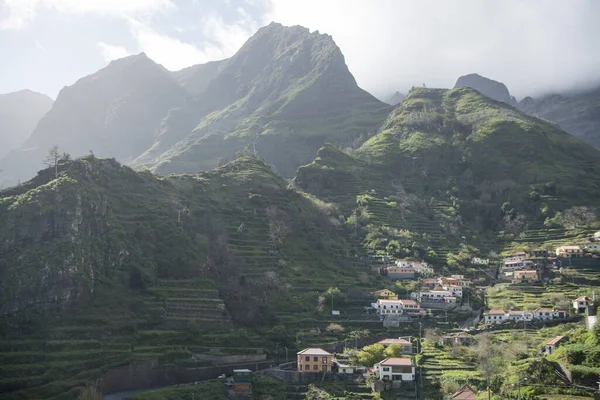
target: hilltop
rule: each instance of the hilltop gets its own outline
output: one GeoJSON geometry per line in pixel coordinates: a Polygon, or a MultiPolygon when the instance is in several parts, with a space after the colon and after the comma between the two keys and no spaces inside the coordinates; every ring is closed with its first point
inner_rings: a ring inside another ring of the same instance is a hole
{"type": "Polygon", "coordinates": [[[502,250],[506,240],[513,240],[529,229],[538,229],[558,212],[575,205],[597,205],[600,186],[597,176],[600,171],[600,153],[553,124],[529,116],[503,103],[492,100],[465,86],[454,90],[414,88],[392,112],[379,131],[351,155],[343,153],[332,146],[323,147],[312,164],[300,168],[294,182],[300,188],[343,208],[348,223],[361,233],[356,240],[364,247],[402,256],[413,255],[438,260],[460,244],[464,254],[474,251],[465,245],[474,245],[481,251],[502,250]]]}
{"type": "Polygon", "coordinates": [[[28,90],[23,90],[17,92],[9,93],[0,95],[0,122],[2,125],[2,129],[0,133],[0,157],[2,157],[11,150],[16,149],[24,143],[35,128],[42,116],[48,112],[52,106],[53,100],[45,95],[28,90]]]}
{"type": "Polygon", "coordinates": [[[238,52],[229,59],[219,62],[218,70],[195,101],[165,121],[163,132],[154,145],[134,162],[135,166],[146,166],[159,173],[180,173],[212,168],[237,156],[247,145],[285,177],[292,177],[299,166],[309,162],[319,148],[327,141],[344,147],[359,143],[384,120],[391,108],[357,86],[356,82],[346,65],[341,51],[330,36],[298,26],[288,27],[273,23],[262,28],[246,42],[238,52]]]}
{"type": "Polygon", "coordinates": [[[487,78],[475,73],[459,77],[453,88],[470,87],[478,91],[484,95],[494,100],[503,102],[510,105],[515,106],[517,103],[514,97],[510,95],[508,88],[503,83],[487,78]]]}
{"type": "Polygon", "coordinates": [[[181,105],[187,101],[189,95],[178,84],[166,69],[150,60],[145,53],[113,61],[106,67],[96,73],[81,79],[72,85],[62,89],[52,107],[42,119],[23,145],[0,160],[0,169],[4,169],[4,181],[9,184],[30,179],[40,168],[49,148],[57,144],[61,152],[66,152],[77,158],[91,152],[101,157],[113,157],[122,162],[131,161],[151,145],[154,139],[154,131],[170,109],[181,105]]]}

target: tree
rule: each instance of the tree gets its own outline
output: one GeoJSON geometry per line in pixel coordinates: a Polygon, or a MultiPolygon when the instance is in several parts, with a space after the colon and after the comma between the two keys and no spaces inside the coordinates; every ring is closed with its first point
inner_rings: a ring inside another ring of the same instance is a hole
{"type": "Polygon", "coordinates": [[[384,355],[385,349],[383,345],[376,343],[377,344],[369,345],[364,347],[358,352],[356,360],[357,364],[368,367],[370,367],[386,358],[385,353],[384,355]]]}
{"type": "Polygon", "coordinates": [[[471,347],[476,365],[486,379],[488,388],[488,398],[491,398],[490,386],[493,377],[497,375],[502,370],[505,360],[503,357],[503,349],[499,346],[493,343],[493,334],[490,332],[479,334],[477,344],[471,347]]]}
{"type": "Polygon", "coordinates": [[[438,328],[426,328],[424,332],[424,338],[431,344],[433,344],[438,343],[442,335],[442,331],[438,328]]]}
{"type": "Polygon", "coordinates": [[[565,210],[563,213],[563,223],[566,228],[572,229],[576,228],[580,226],[589,225],[596,221],[596,209],[592,207],[582,206],[578,206],[565,210]]]}
{"type": "Polygon", "coordinates": [[[291,230],[290,227],[290,218],[288,214],[283,211],[271,206],[266,209],[266,211],[269,227],[269,237],[274,245],[277,243],[281,243],[291,230]]]}
{"type": "Polygon", "coordinates": [[[305,399],[308,400],[328,400],[332,399],[332,396],[324,390],[319,388],[315,385],[311,383],[308,387],[308,391],[306,392],[305,399]]]}
{"type": "Polygon", "coordinates": [[[54,169],[55,174],[55,178],[58,178],[58,161],[60,160],[61,156],[59,152],[59,148],[58,145],[55,145],[50,148],[44,161],[44,164],[49,168],[53,167],[54,169]]]}
{"type": "Polygon", "coordinates": [[[342,325],[335,323],[331,323],[326,327],[326,331],[332,333],[332,334],[336,334],[343,333],[344,331],[344,329],[342,325]]]}
{"type": "Polygon", "coordinates": [[[402,355],[404,351],[404,350],[403,346],[396,344],[390,344],[384,351],[384,356],[387,357],[398,357],[402,355]]]}
{"type": "Polygon", "coordinates": [[[103,396],[102,395],[96,388],[91,386],[87,386],[87,387],[83,389],[80,393],[79,398],[79,400],[102,400],[103,396]]]}

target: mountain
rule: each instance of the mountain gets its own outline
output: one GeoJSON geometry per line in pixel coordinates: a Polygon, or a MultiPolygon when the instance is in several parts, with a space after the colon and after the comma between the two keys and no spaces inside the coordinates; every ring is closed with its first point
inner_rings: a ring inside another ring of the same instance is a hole
{"type": "Polygon", "coordinates": [[[224,61],[213,61],[204,64],[200,64],[185,68],[181,70],[173,72],[172,73],[175,79],[191,96],[196,97],[203,93],[212,79],[217,73],[219,69],[224,63],[224,61]]]}
{"type": "Polygon", "coordinates": [[[70,153],[74,158],[93,151],[95,155],[113,157],[123,162],[129,162],[143,152],[153,143],[155,131],[170,109],[183,105],[190,97],[165,68],[155,63],[143,53],[113,61],[108,66],[94,74],[81,79],[71,86],[62,89],[51,109],[41,120],[29,138],[22,147],[10,153],[0,161],[0,169],[4,169],[4,178],[11,183],[31,178],[40,168],[49,148],[54,145],[58,145],[60,151],[70,153]]]}
{"type": "Polygon", "coordinates": [[[597,148],[600,148],[600,86],[589,90],[559,94],[550,94],[535,99],[528,97],[519,102],[518,108],[527,113],[557,123],[561,128],[597,148]]]}
{"type": "Polygon", "coordinates": [[[41,171],[33,180],[0,192],[0,302],[0,372],[0,398],[71,398],[64,394],[88,380],[99,379],[106,370],[136,360],[157,358],[157,364],[188,367],[203,366],[202,361],[194,362],[184,347],[197,348],[235,342],[235,346],[264,347],[269,339],[267,333],[252,339],[232,333],[233,326],[264,326],[293,316],[301,321],[305,312],[314,317],[320,294],[333,285],[362,297],[361,290],[372,290],[374,284],[362,270],[346,254],[345,239],[318,202],[295,191],[265,163],[253,157],[243,157],[220,168],[195,175],[160,177],[147,171],[138,173],[112,159],[99,159],[90,155],[74,161],[60,161],[56,180],[53,168],[41,171]],[[20,346],[36,350],[41,343],[43,350],[35,353],[19,352],[20,346]],[[162,358],[166,348],[174,349],[170,357],[162,358]]]}
{"type": "Polygon", "coordinates": [[[397,91],[396,91],[394,95],[390,97],[387,101],[387,103],[394,106],[398,104],[404,99],[405,95],[397,91]]]}
{"type": "Polygon", "coordinates": [[[318,149],[327,141],[343,146],[351,146],[364,140],[385,118],[391,108],[359,88],[346,65],[342,53],[330,36],[298,26],[288,27],[273,23],[262,28],[231,58],[221,62],[217,72],[200,96],[166,120],[157,141],[150,150],[133,162],[133,166],[146,166],[159,173],[186,172],[212,168],[221,163],[233,159],[246,147],[255,152],[285,177],[292,177],[299,166],[310,161],[318,149]]]}
{"type": "Polygon", "coordinates": [[[389,116],[378,132],[352,154],[346,154],[332,146],[324,146],[313,163],[299,168],[294,185],[339,208],[355,234],[354,239],[372,251],[383,251],[400,257],[413,256],[426,257],[433,262],[447,259],[448,251],[455,251],[465,245],[475,246],[484,256],[489,250],[499,251],[528,231],[542,228],[565,209],[581,205],[599,206],[600,184],[600,152],[560,129],[557,125],[526,115],[503,103],[494,101],[467,86],[451,90],[414,88],[389,116]]]}
{"type": "Polygon", "coordinates": [[[473,88],[486,96],[498,101],[500,101],[510,105],[516,105],[516,101],[514,97],[510,95],[508,88],[504,84],[479,75],[475,73],[459,77],[454,87],[455,88],[463,87],[464,86],[473,88]]]}
{"type": "Polygon", "coordinates": [[[32,132],[43,115],[47,113],[50,109],[53,103],[52,99],[45,95],[28,90],[21,91],[0,95],[0,121],[2,125],[2,130],[0,133],[0,157],[2,157],[10,151],[19,147],[25,142],[32,132]]]}

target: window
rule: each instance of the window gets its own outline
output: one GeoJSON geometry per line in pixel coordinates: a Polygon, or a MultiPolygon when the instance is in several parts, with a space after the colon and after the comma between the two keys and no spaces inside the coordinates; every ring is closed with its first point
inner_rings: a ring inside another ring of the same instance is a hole
{"type": "Polygon", "coordinates": [[[303,367],[301,363],[299,366],[299,371],[302,371],[302,367],[303,367]]]}
{"type": "Polygon", "coordinates": [[[322,362],[323,364],[327,364],[328,361],[326,357],[325,356],[322,360],[322,362]]]}
{"type": "Polygon", "coordinates": [[[390,371],[390,367],[383,367],[383,371],[385,372],[389,372],[390,371]]]}
{"type": "Polygon", "coordinates": [[[319,357],[318,356],[314,356],[313,359],[314,362],[318,362],[319,361],[319,357]]]}
{"type": "Polygon", "coordinates": [[[309,362],[310,360],[310,356],[305,356],[305,361],[309,362]]]}

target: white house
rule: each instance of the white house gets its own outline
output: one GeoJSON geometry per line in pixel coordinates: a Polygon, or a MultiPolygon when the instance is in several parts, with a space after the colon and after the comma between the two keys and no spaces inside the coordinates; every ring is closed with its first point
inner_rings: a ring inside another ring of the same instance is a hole
{"type": "Polygon", "coordinates": [[[532,321],[533,317],[533,313],[528,311],[520,311],[512,310],[514,311],[509,311],[506,318],[507,320],[516,321],[532,321]]]}
{"type": "Polygon", "coordinates": [[[494,324],[503,322],[508,319],[508,314],[503,310],[497,309],[493,309],[486,313],[484,315],[484,319],[486,324],[489,323],[494,323],[494,324]]]}
{"type": "Polygon", "coordinates": [[[417,301],[408,299],[401,299],[397,301],[399,301],[401,305],[403,312],[409,314],[417,314],[421,313],[421,309],[419,304],[417,301]]]}
{"type": "Polygon", "coordinates": [[[593,300],[586,296],[582,296],[572,301],[574,302],[573,303],[573,308],[577,311],[575,312],[581,313],[586,311],[592,302],[592,301],[593,300]]]}
{"type": "Polygon", "coordinates": [[[422,302],[444,302],[444,298],[449,297],[454,297],[452,291],[436,290],[432,290],[430,291],[423,291],[411,294],[411,297],[416,296],[416,298],[422,302]]]}
{"type": "Polygon", "coordinates": [[[575,245],[570,245],[566,246],[560,246],[556,248],[556,256],[559,257],[579,257],[583,255],[583,250],[581,246],[575,245]]]}
{"type": "Polygon", "coordinates": [[[384,339],[378,342],[378,344],[385,346],[383,347],[387,347],[391,345],[398,345],[402,347],[403,353],[409,353],[409,354],[413,352],[413,347],[411,342],[405,339],[401,338],[396,338],[398,339],[384,339]]]}
{"type": "Polygon", "coordinates": [[[415,377],[415,365],[410,358],[387,358],[374,365],[376,371],[379,375],[379,380],[400,381],[414,381],[415,377]]]}
{"type": "Polygon", "coordinates": [[[596,239],[600,239],[600,231],[598,231],[594,233],[593,237],[596,239]]]}
{"type": "Polygon", "coordinates": [[[374,308],[376,308],[378,314],[402,314],[402,305],[401,300],[392,300],[378,299],[376,303],[373,303],[374,308]]]}
{"type": "Polygon", "coordinates": [[[462,298],[463,296],[463,288],[462,286],[454,285],[444,285],[446,286],[442,286],[442,287],[444,290],[452,292],[452,295],[455,297],[462,298]]]}
{"type": "Polygon", "coordinates": [[[355,371],[355,367],[351,365],[349,360],[344,359],[340,359],[335,361],[337,365],[338,371],[338,373],[342,374],[353,375],[355,371]]]}
{"type": "Polygon", "coordinates": [[[584,246],[586,250],[592,251],[596,251],[600,250],[600,243],[589,243],[584,246]]]}
{"type": "Polygon", "coordinates": [[[547,308],[537,308],[533,313],[534,319],[541,320],[550,320],[566,318],[566,311],[562,310],[555,310],[547,308]]]}

